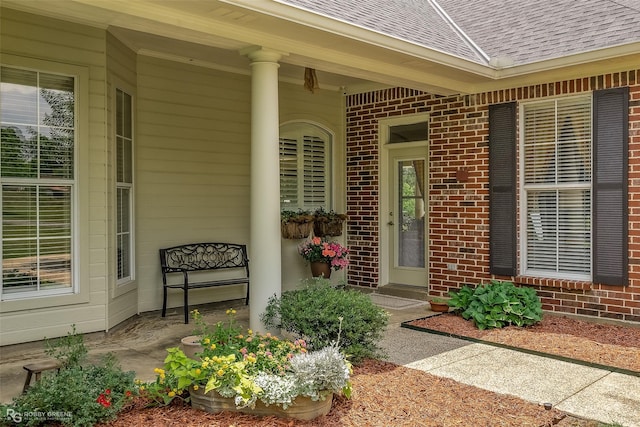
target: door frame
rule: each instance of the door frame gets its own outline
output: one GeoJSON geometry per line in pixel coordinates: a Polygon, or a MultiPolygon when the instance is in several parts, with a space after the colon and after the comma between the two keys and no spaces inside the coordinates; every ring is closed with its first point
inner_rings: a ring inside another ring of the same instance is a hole
{"type": "Polygon", "coordinates": [[[390,248],[391,243],[387,229],[389,220],[387,215],[390,211],[392,203],[390,191],[390,179],[389,160],[392,151],[407,149],[424,148],[426,161],[425,170],[426,179],[425,210],[425,283],[425,289],[429,288],[429,267],[430,261],[429,240],[429,172],[430,168],[429,155],[429,145],[428,140],[421,141],[407,142],[389,144],[389,128],[393,126],[423,122],[429,123],[429,113],[419,113],[383,119],[378,120],[379,179],[378,222],[378,238],[379,250],[378,267],[379,271],[377,286],[383,286],[389,284],[390,270],[389,264],[390,248]]]}

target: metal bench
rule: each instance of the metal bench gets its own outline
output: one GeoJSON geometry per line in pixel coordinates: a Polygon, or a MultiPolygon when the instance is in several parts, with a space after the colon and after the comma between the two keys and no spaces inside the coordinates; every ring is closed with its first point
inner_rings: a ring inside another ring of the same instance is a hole
{"type": "Polygon", "coordinates": [[[246,245],[227,243],[192,243],[159,250],[163,284],[163,300],[162,317],[166,317],[166,310],[168,289],[182,289],[184,293],[184,323],[189,324],[188,293],[190,289],[233,285],[246,284],[246,304],[249,305],[249,263],[246,245]],[[206,272],[219,273],[238,269],[240,277],[229,277],[225,273],[221,279],[211,279],[215,274],[207,276],[206,280],[200,281],[192,281],[189,276],[195,273],[202,273],[206,272]],[[174,273],[182,273],[182,282],[170,284],[166,277],[174,273]]]}

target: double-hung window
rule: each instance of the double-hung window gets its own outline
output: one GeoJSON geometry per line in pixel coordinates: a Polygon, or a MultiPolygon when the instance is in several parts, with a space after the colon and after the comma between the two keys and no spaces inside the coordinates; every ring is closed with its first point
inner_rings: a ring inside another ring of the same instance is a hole
{"type": "Polygon", "coordinates": [[[289,210],[325,208],[329,207],[330,197],[330,157],[331,137],[329,133],[314,125],[297,123],[283,126],[280,131],[280,188],[281,208],[289,210]]]}
{"type": "Polygon", "coordinates": [[[116,89],[116,170],[116,235],[117,257],[117,283],[125,283],[133,280],[133,237],[132,233],[133,215],[133,137],[132,114],[132,96],[120,89],[116,89]]]}
{"type": "Polygon", "coordinates": [[[529,275],[584,280],[591,280],[592,231],[592,99],[590,95],[547,100],[524,104],[522,108],[522,141],[521,148],[523,221],[526,225],[522,227],[524,256],[523,273],[529,275]]]}
{"type": "Polygon", "coordinates": [[[2,300],[69,293],[74,292],[74,243],[75,237],[74,218],[76,179],[75,166],[76,136],[76,77],[5,66],[0,67],[0,171],[2,219],[1,226],[2,250],[2,300]]]}

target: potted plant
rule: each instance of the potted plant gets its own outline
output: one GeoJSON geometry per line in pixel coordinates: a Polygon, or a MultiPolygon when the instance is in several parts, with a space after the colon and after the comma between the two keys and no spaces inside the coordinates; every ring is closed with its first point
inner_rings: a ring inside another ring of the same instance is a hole
{"type": "Polygon", "coordinates": [[[281,229],[282,237],[286,239],[302,239],[308,237],[313,229],[314,216],[309,212],[311,211],[299,209],[298,211],[286,210],[281,211],[281,229]]]}
{"type": "Polygon", "coordinates": [[[342,235],[343,224],[348,215],[335,213],[333,210],[327,211],[320,207],[313,213],[314,219],[313,227],[314,229],[314,235],[318,237],[325,237],[338,236],[342,235]]]}
{"type": "MultiPolygon", "coordinates": [[[[209,412],[236,411],[260,415],[273,415],[301,419],[311,419],[329,412],[334,392],[350,397],[351,392],[350,374],[351,366],[335,344],[309,353],[305,340],[288,341],[269,334],[262,334],[249,330],[243,330],[235,321],[235,310],[227,310],[228,321],[218,323],[202,333],[200,342],[203,349],[197,354],[199,359],[188,358],[178,347],[168,349],[164,369],[156,369],[157,376],[155,387],[160,401],[169,402],[172,398],[189,396],[192,406],[209,412]]],[[[193,315],[196,323],[203,323],[200,315],[195,309],[193,315]]]]}
{"type": "Polygon", "coordinates": [[[440,298],[433,298],[429,300],[429,301],[431,308],[432,311],[437,312],[448,312],[449,308],[449,306],[447,300],[440,298]]]}
{"type": "Polygon", "coordinates": [[[336,242],[331,241],[318,237],[313,237],[302,243],[299,247],[299,252],[304,259],[310,263],[313,277],[318,277],[322,275],[326,278],[329,278],[333,269],[337,271],[346,267],[349,263],[347,256],[350,250],[336,242]]]}

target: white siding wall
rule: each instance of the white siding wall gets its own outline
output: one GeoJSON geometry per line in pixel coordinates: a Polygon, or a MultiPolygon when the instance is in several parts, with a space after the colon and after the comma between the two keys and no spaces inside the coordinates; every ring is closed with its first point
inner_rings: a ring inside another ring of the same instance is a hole
{"type": "MultiPolygon", "coordinates": [[[[249,235],[250,135],[250,77],[142,56],[138,57],[138,100],[136,166],[137,219],[136,225],[139,296],[139,311],[158,310],[162,303],[162,284],[157,249],[186,243],[210,241],[232,242],[248,244],[249,235]]],[[[239,286],[217,289],[211,288],[190,292],[190,304],[244,297],[244,291],[239,286]]],[[[182,306],[182,292],[172,291],[170,295],[169,306],[182,306]]]]}
{"type": "MultiPolygon", "coordinates": [[[[18,310],[0,301],[0,345],[65,335],[74,323],[81,332],[106,330],[138,312],[161,309],[162,292],[158,248],[198,241],[225,241],[249,244],[250,186],[250,78],[247,74],[234,74],[135,54],[102,30],[3,9],[1,15],[1,52],[83,66],[87,69],[88,100],[78,108],[83,114],[84,137],[79,143],[86,159],[79,179],[85,190],[80,201],[82,254],[81,277],[82,300],[58,304],[42,299],[22,303],[23,310],[18,310]],[[116,288],[114,270],[114,180],[111,96],[116,81],[123,82],[136,92],[135,150],[136,230],[136,284],[125,289],[116,288]]],[[[281,123],[293,120],[309,120],[322,126],[334,134],[333,161],[334,207],[341,212],[344,208],[344,176],[342,98],[340,93],[322,90],[313,95],[305,91],[301,85],[280,84],[281,123]]],[[[309,276],[308,268],[297,253],[297,241],[283,241],[284,289],[295,287],[301,278],[309,276]]],[[[191,295],[191,304],[245,297],[243,287],[198,290],[191,295]]],[[[182,307],[181,292],[171,292],[170,306],[182,307]]]]}
{"type": "Polygon", "coordinates": [[[101,30],[23,13],[3,8],[0,12],[0,50],[3,55],[8,54],[80,66],[88,77],[79,91],[89,96],[78,107],[78,113],[81,117],[79,147],[81,154],[78,179],[82,198],[79,203],[80,227],[80,282],[81,294],[73,297],[61,297],[39,298],[14,302],[0,302],[0,345],[37,340],[44,338],[64,335],[71,330],[71,324],[75,324],[80,332],[104,330],[107,294],[106,263],[107,242],[106,187],[105,58],[105,33],[101,30]]]}
{"type": "MultiPolygon", "coordinates": [[[[343,213],[346,205],[345,175],[344,116],[343,98],[342,94],[336,91],[319,89],[312,93],[304,89],[302,82],[298,85],[280,83],[280,122],[285,123],[293,121],[308,121],[322,127],[333,134],[332,161],[333,167],[331,179],[333,192],[332,206],[338,212],[343,213]]],[[[303,241],[282,239],[282,261],[283,291],[296,288],[301,278],[310,277],[310,268],[298,253],[298,245],[303,241]]],[[[331,280],[335,283],[345,279],[345,270],[337,272],[332,272],[331,280]]],[[[346,225],[342,236],[334,239],[345,245],[346,225]]]]}
{"type": "MultiPolygon", "coordinates": [[[[116,217],[115,180],[116,169],[115,164],[115,145],[114,100],[116,87],[123,90],[134,98],[134,109],[136,105],[135,99],[137,79],[136,62],[136,54],[108,32],[107,37],[107,53],[108,87],[107,91],[108,101],[107,107],[108,111],[107,117],[108,125],[108,178],[107,189],[108,199],[108,266],[109,300],[107,314],[107,327],[110,328],[138,313],[138,290],[136,281],[121,285],[117,285],[116,268],[116,243],[115,239],[116,217]]],[[[137,116],[134,111],[134,120],[137,116]]],[[[134,122],[134,133],[136,129],[134,122]]],[[[134,137],[134,145],[136,141],[134,137]]]]}

